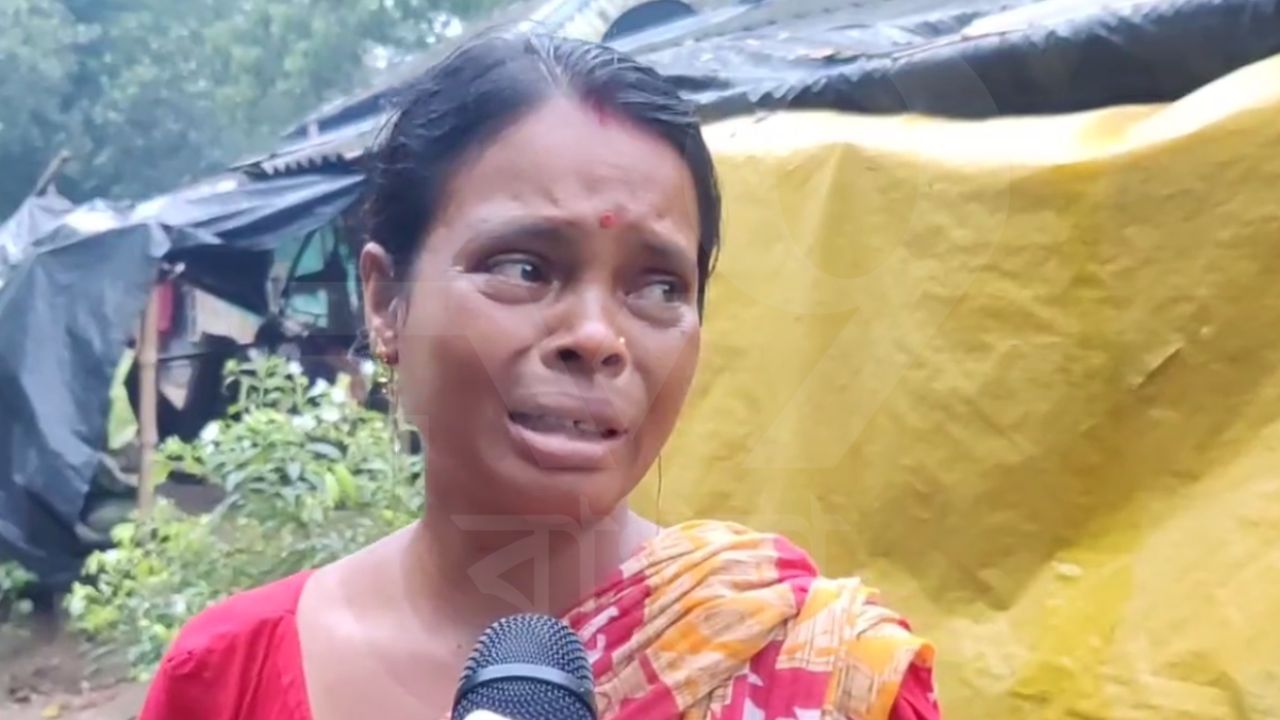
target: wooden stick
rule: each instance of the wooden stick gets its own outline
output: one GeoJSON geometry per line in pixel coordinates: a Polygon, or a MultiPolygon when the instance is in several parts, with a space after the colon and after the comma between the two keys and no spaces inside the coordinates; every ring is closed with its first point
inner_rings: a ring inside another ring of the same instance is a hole
{"type": "Polygon", "coordinates": [[[72,157],[70,153],[64,149],[59,152],[50,162],[37,181],[32,193],[34,195],[42,195],[56,179],[65,165],[72,157]]]}
{"type": "Polygon", "coordinates": [[[155,451],[158,442],[157,409],[158,390],[157,383],[158,327],[157,287],[153,286],[143,316],[137,347],[139,370],[139,437],[141,446],[138,491],[138,505],[140,513],[143,517],[149,516],[154,506],[155,497],[154,464],[155,451]]]}

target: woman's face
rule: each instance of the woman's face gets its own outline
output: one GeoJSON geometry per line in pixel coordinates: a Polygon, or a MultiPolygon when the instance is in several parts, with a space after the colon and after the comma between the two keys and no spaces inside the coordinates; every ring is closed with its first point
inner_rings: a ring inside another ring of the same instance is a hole
{"type": "Polygon", "coordinates": [[[568,99],[557,99],[540,106],[462,163],[449,185],[406,288],[389,289],[390,263],[378,247],[369,247],[361,259],[372,333],[397,355],[402,405],[427,438],[430,500],[459,513],[583,518],[604,516],[616,508],[642,477],[671,433],[694,375],[700,342],[697,290],[698,213],[693,178],[679,155],[660,138],[621,118],[568,99]]]}

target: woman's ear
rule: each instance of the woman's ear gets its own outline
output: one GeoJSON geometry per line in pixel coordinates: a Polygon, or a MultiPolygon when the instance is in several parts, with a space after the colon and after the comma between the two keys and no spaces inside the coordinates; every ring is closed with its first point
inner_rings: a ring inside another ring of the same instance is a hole
{"type": "Polygon", "coordinates": [[[359,270],[362,283],[366,326],[368,330],[371,349],[374,355],[394,365],[399,355],[398,341],[401,319],[400,285],[395,280],[394,263],[389,253],[379,244],[369,241],[362,250],[359,261],[359,270]]]}

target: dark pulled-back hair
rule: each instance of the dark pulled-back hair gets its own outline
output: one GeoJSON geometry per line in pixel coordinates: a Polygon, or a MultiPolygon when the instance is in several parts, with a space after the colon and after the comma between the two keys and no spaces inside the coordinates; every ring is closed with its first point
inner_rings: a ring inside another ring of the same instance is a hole
{"type": "Polygon", "coordinates": [[[556,96],[569,96],[616,114],[661,137],[681,156],[693,177],[699,215],[698,270],[698,308],[702,308],[706,285],[720,241],[721,201],[711,155],[702,136],[694,106],[653,69],[627,55],[603,45],[545,35],[520,33],[491,35],[467,43],[424,74],[406,93],[402,107],[373,157],[364,216],[370,241],[378,243],[391,255],[398,273],[408,272],[422,240],[437,219],[444,192],[460,161],[544,102],[556,96]]]}

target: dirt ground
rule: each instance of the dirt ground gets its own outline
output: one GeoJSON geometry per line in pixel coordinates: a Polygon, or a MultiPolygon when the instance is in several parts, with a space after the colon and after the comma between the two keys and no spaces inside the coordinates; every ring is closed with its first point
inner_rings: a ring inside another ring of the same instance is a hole
{"type": "Polygon", "coordinates": [[[145,685],[120,681],[123,674],[118,663],[107,660],[89,661],[77,641],[50,620],[21,626],[0,626],[0,720],[130,720],[138,715],[145,693],[145,685]]]}
{"type": "MultiPolygon", "coordinates": [[[[84,648],[63,629],[61,619],[55,611],[48,617],[17,625],[0,622],[0,720],[132,720],[139,713],[145,694],[145,685],[123,681],[125,664],[117,659],[88,659],[84,648]]],[[[184,511],[190,513],[209,512],[222,498],[222,492],[215,487],[201,484],[164,483],[159,490],[160,495],[173,501],[184,511]]]]}
{"type": "Polygon", "coordinates": [[[137,684],[123,684],[111,688],[75,694],[40,695],[25,703],[0,703],[0,720],[46,720],[52,718],[58,720],[133,720],[139,713],[145,694],[145,687],[137,684]]]}

